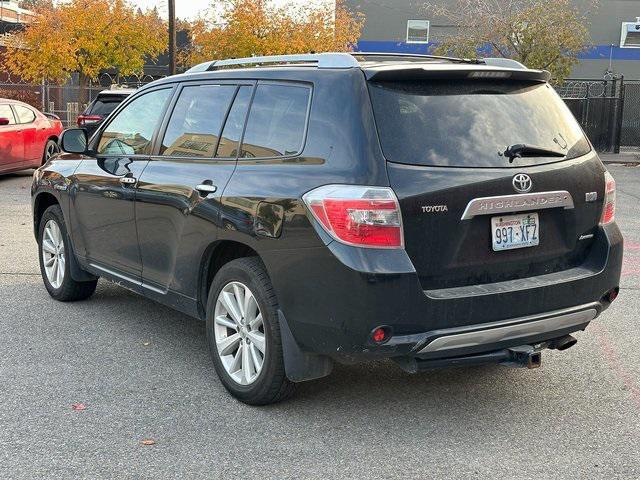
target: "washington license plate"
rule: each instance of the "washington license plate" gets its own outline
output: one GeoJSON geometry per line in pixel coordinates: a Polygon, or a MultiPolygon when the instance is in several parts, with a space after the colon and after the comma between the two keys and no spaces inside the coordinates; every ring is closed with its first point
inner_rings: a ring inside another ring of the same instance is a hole
{"type": "Polygon", "coordinates": [[[491,218],[492,240],[494,251],[498,251],[528,247],[539,245],[540,229],[538,213],[531,213],[525,214],[496,217],[491,218]]]}

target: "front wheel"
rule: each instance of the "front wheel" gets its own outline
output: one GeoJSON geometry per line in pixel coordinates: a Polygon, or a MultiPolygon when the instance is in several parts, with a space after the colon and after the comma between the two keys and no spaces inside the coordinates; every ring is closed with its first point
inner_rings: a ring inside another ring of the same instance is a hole
{"type": "Polygon", "coordinates": [[[272,286],[263,264],[258,257],[233,260],[222,267],[213,280],[209,294],[206,325],[208,345],[217,374],[227,390],[242,402],[253,405],[265,405],[281,401],[293,394],[294,384],[286,378],[277,310],[277,300],[272,286]]]}
{"type": "Polygon", "coordinates": [[[69,259],[72,253],[66,227],[64,223],[62,211],[58,205],[53,205],[45,211],[40,221],[38,233],[39,258],[42,277],[47,290],[52,297],[60,301],[73,301],[86,299],[94,293],[97,284],[97,280],[82,282],[75,281],[71,276],[69,259]]]}

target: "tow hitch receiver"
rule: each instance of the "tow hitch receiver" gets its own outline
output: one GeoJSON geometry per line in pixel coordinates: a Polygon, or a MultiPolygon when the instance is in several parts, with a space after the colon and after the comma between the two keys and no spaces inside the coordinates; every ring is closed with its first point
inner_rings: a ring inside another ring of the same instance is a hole
{"type": "Polygon", "coordinates": [[[541,365],[541,357],[542,353],[541,351],[544,347],[541,345],[531,346],[533,345],[520,345],[522,346],[513,347],[506,350],[509,352],[509,358],[499,363],[503,365],[511,367],[525,367],[530,369],[539,368],[541,365]],[[536,348],[536,347],[542,347],[542,348],[536,348]]]}

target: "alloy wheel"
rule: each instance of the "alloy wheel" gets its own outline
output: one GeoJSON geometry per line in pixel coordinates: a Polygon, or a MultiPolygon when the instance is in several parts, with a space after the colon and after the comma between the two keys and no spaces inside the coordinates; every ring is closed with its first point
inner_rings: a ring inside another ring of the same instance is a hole
{"type": "Polygon", "coordinates": [[[53,220],[49,220],[46,224],[43,232],[42,245],[42,256],[44,268],[48,281],[54,289],[59,289],[64,280],[65,266],[66,261],[65,259],[64,242],[61,230],[57,223],[53,220]]]}
{"type": "Polygon", "coordinates": [[[45,155],[45,162],[49,160],[52,156],[58,153],[58,148],[56,144],[52,142],[51,142],[47,145],[45,155]]]}
{"type": "Polygon", "coordinates": [[[263,318],[255,297],[249,288],[242,283],[233,281],[227,284],[220,292],[216,301],[214,316],[214,332],[218,355],[228,375],[237,383],[241,385],[251,385],[258,377],[264,364],[266,349],[266,345],[263,318]]]}

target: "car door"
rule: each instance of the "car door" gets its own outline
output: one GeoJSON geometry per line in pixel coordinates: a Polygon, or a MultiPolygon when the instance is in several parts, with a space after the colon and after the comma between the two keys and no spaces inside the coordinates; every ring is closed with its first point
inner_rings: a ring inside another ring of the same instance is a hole
{"type": "Polygon", "coordinates": [[[148,162],[155,136],[173,92],[172,85],[148,91],[142,92],[123,105],[100,131],[93,138],[89,146],[94,155],[85,157],[78,167],[73,177],[73,185],[70,189],[71,208],[73,217],[72,224],[76,254],[85,258],[87,262],[96,268],[139,282],[142,268],[136,232],[134,202],[137,182],[148,162]]]}
{"type": "Polygon", "coordinates": [[[252,81],[232,83],[217,82],[184,85],[177,94],[163,128],[156,155],[150,161],[139,181],[136,199],[136,214],[143,269],[143,282],[164,292],[170,290],[192,295],[196,289],[196,274],[205,248],[216,239],[220,197],[235,168],[238,147],[253,89],[252,81]]]}
{"type": "Polygon", "coordinates": [[[32,166],[35,160],[41,158],[43,152],[36,141],[36,124],[35,126],[36,115],[33,110],[25,106],[14,103],[13,107],[16,115],[15,115],[20,128],[23,145],[23,154],[21,160],[21,162],[25,168],[32,166]]]}
{"type": "Polygon", "coordinates": [[[0,126],[0,171],[6,171],[15,169],[22,160],[24,146],[21,129],[21,125],[17,125],[13,110],[9,104],[0,104],[0,118],[7,118],[10,124],[0,126]]]}

